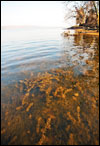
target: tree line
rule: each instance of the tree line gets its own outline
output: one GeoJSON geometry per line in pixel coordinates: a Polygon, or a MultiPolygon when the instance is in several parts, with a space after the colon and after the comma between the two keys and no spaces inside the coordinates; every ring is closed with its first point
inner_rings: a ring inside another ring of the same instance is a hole
{"type": "Polygon", "coordinates": [[[76,20],[76,25],[87,28],[95,29],[99,29],[99,1],[66,1],[65,3],[67,11],[65,18],[67,21],[70,18],[75,18],[76,20]]]}

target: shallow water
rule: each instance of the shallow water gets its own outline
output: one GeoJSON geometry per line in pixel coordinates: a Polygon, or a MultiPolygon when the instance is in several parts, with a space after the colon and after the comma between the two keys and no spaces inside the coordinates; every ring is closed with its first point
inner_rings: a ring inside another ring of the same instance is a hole
{"type": "Polygon", "coordinates": [[[53,64],[53,61],[58,61],[61,57],[62,56],[61,53],[61,34],[60,36],[61,29],[42,28],[36,27],[31,28],[27,27],[29,28],[22,28],[10,29],[12,28],[2,30],[2,39],[1,60],[2,78],[2,82],[6,84],[9,83],[18,81],[23,75],[23,79],[24,77],[24,71],[25,73],[27,70],[29,75],[30,71],[37,72],[46,70],[56,66],[57,65],[53,64]]]}
{"type": "Polygon", "coordinates": [[[1,62],[1,77],[2,81],[1,94],[1,142],[4,146],[6,144],[23,145],[27,144],[30,145],[36,144],[43,145],[81,145],[90,145],[94,145],[99,143],[99,38],[95,36],[80,35],[76,36],[64,37],[60,33],[64,30],[53,28],[20,28],[12,29],[2,30],[2,39],[1,62]]]}

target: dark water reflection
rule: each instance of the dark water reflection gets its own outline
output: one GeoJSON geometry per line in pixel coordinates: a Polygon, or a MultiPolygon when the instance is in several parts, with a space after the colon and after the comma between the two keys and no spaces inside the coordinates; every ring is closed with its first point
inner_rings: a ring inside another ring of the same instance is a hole
{"type": "MultiPolygon", "coordinates": [[[[20,63],[20,67],[25,67],[26,69],[21,72],[17,73],[16,78],[16,82],[12,84],[6,85],[2,83],[1,102],[1,143],[4,145],[8,144],[21,145],[51,145],[83,145],[99,145],[99,38],[95,36],[80,35],[80,36],[61,37],[60,44],[61,49],[55,51],[53,60],[53,52],[52,54],[44,55],[44,60],[41,63],[41,59],[34,62],[29,61],[29,65],[26,59],[26,65],[20,63]],[[38,67],[37,72],[35,67],[38,67]],[[54,58],[58,56],[58,59],[54,58]],[[33,71],[31,68],[33,65],[33,71]],[[50,55],[51,59],[48,57],[50,55]]],[[[13,79],[13,74],[7,73],[9,74],[5,75],[8,80],[12,77],[13,79]]],[[[45,54],[47,50],[43,51],[44,54],[45,54]]],[[[53,42],[48,42],[53,45],[53,42]]],[[[13,68],[15,74],[15,69],[13,68]]],[[[29,57],[29,53],[28,56],[25,57],[29,57]]]]}

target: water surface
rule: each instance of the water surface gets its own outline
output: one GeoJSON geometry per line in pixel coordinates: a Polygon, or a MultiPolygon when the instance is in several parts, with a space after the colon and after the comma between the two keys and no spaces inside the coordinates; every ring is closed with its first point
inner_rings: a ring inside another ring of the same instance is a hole
{"type": "Polygon", "coordinates": [[[12,144],[17,145],[34,145],[32,144],[39,145],[61,145],[97,145],[99,142],[99,38],[95,36],[79,35],[64,37],[60,34],[64,31],[60,28],[44,28],[38,27],[32,28],[11,28],[2,30],[1,63],[1,77],[2,81],[1,94],[1,143],[4,145],[8,145],[12,144]]]}

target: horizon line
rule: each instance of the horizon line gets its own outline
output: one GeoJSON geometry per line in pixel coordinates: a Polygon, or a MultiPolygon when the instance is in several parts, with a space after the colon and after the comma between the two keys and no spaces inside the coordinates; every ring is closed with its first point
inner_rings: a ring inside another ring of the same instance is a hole
{"type": "Polygon", "coordinates": [[[39,25],[1,25],[1,27],[65,27],[63,26],[49,26],[41,25],[43,26],[39,25]]]}

